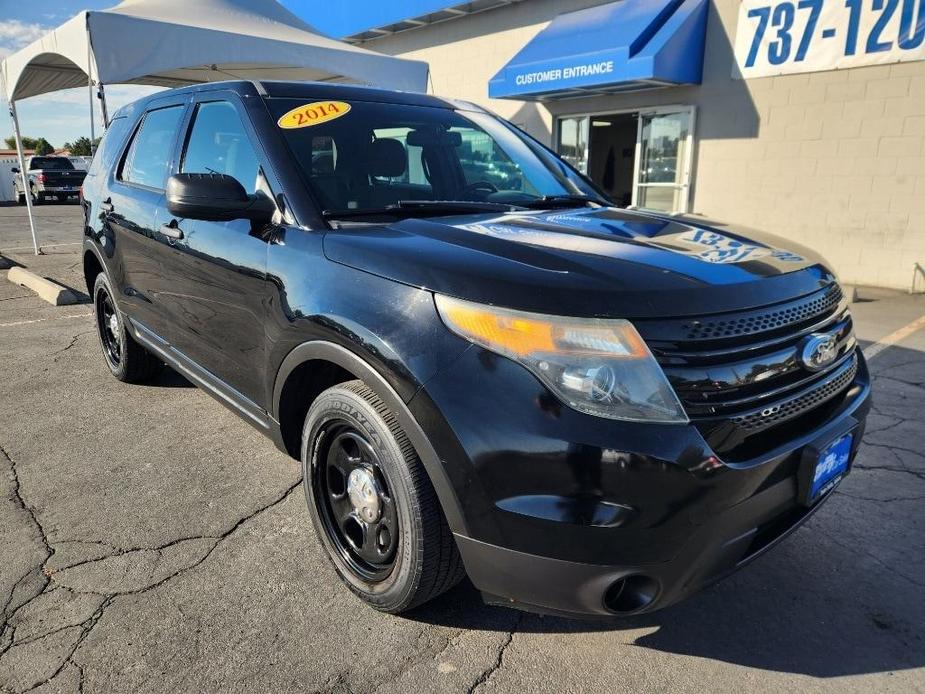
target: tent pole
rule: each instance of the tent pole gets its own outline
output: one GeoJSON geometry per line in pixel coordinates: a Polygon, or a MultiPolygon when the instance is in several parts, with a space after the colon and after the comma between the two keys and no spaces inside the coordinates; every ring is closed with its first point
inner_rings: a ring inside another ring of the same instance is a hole
{"type": "Polygon", "coordinates": [[[90,140],[91,154],[93,150],[93,142],[95,139],[95,120],[94,97],[94,85],[92,65],[92,49],[90,39],[89,21],[87,21],[87,64],[88,88],[90,115],[90,140]]]}
{"type": "Polygon", "coordinates": [[[13,124],[21,177],[30,226],[35,255],[41,255],[42,252],[38,245],[34,220],[30,187],[29,185],[18,118],[15,106],[15,101],[11,98],[9,102],[10,109],[9,110],[13,124]]]}
{"type": "Polygon", "coordinates": [[[90,124],[90,134],[91,150],[92,148],[92,144],[95,139],[95,125],[94,100],[93,81],[91,77],[88,81],[90,124]]]}
{"type": "Polygon", "coordinates": [[[101,108],[103,123],[103,130],[108,129],[109,123],[107,102],[103,83],[101,81],[98,86],[98,96],[101,101],[101,108]]]}

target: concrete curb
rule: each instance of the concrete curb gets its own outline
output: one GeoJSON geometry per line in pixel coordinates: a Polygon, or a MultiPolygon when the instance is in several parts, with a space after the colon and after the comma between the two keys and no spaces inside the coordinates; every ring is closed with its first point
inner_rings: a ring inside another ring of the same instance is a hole
{"type": "Polygon", "coordinates": [[[23,268],[15,267],[9,270],[7,274],[9,281],[33,291],[43,300],[56,306],[77,304],[79,300],[73,291],[23,268]]]}

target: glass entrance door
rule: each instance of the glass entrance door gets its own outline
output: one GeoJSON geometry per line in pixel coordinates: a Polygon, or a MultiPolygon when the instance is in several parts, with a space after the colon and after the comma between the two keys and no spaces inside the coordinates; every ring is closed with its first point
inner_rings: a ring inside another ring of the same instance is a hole
{"type": "Polygon", "coordinates": [[[588,174],[588,138],[589,118],[585,116],[563,118],[559,120],[558,138],[556,150],[561,157],[581,173],[588,174]]]}
{"type": "Polygon", "coordinates": [[[694,106],[673,106],[612,113],[561,117],[557,123],[556,149],[560,156],[589,177],[611,196],[617,204],[670,213],[686,213],[689,208],[689,194],[692,176],[692,157],[695,110],[694,106]]]}
{"type": "Polygon", "coordinates": [[[688,208],[689,191],[691,179],[691,161],[694,112],[693,106],[679,109],[662,109],[640,112],[639,116],[635,163],[636,167],[633,203],[635,207],[671,213],[686,212],[688,208]]]}

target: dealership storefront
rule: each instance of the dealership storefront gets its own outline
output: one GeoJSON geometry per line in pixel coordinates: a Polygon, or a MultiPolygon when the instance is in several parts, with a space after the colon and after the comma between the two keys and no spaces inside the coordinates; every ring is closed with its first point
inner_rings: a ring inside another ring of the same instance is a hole
{"type": "MultiPolygon", "coordinates": [[[[343,3],[317,24],[323,30],[386,53],[429,61],[434,93],[477,102],[502,115],[553,148],[596,181],[620,204],[673,213],[693,213],[736,224],[758,227],[804,243],[826,254],[846,282],[909,289],[925,250],[925,0],[597,0],[483,0],[453,5],[444,0],[404,0],[387,5],[371,2],[343,3]]],[[[916,290],[925,289],[925,277],[918,275],[916,290]]]]}

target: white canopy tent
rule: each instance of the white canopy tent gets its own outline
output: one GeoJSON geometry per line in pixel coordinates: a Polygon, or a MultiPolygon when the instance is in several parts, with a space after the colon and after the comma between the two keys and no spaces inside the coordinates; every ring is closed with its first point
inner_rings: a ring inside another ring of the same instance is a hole
{"type": "MultiPolygon", "coordinates": [[[[135,84],[170,87],[230,79],[282,79],[360,83],[407,91],[427,91],[428,64],[387,56],[331,39],[296,17],[275,0],[127,0],[104,11],[84,11],[40,39],[3,60],[0,67],[4,93],[10,105],[24,191],[29,191],[15,101],[63,89],[90,85],[91,140],[93,136],[93,91],[95,86],[101,102],[104,124],[108,124],[104,85],[135,84]]],[[[35,250],[39,254],[30,196],[25,195],[35,250]]]]}

